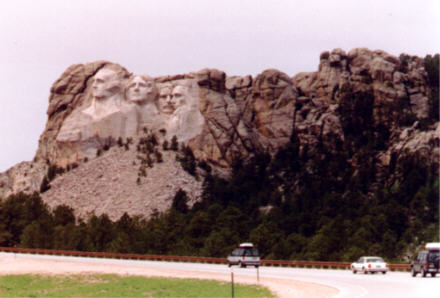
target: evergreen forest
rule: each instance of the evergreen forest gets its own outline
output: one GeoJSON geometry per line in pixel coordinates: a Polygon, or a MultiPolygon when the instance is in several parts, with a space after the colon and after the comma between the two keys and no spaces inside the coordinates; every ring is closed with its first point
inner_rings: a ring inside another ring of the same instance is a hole
{"type": "Polygon", "coordinates": [[[405,261],[425,242],[438,241],[439,221],[439,178],[433,174],[433,170],[422,166],[409,156],[401,183],[379,186],[373,195],[366,190],[374,175],[351,176],[350,168],[344,164],[345,158],[327,153],[313,155],[321,157],[311,160],[300,155],[297,140],[293,139],[272,157],[267,154],[257,155],[246,163],[238,161],[234,164],[232,176],[227,180],[208,174],[205,179],[202,199],[190,208],[187,203],[188,199],[184,191],[177,192],[170,208],[165,214],[156,214],[149,220],[125,214],[117,221],[111,221],[107,215],[93,215],[85,221],[75,218],[72,208],[62,205],[50,210],[45,204],[38,193],[11,195],[0,203],[0,246],[86,251],[197,256],[225,257],[241,242],[249,241],[255,244],[263,258],[270,259],[338,261],[350,261],[362,255],[380,255],[391,261],[405,261]],[[347,182],[339,181],[338,177],[347,177],[347,182]]]}

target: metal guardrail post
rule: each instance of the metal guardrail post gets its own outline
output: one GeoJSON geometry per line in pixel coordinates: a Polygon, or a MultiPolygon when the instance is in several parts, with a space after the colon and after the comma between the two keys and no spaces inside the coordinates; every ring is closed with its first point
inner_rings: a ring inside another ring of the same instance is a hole
{"type": "Polygon", "coordinates": [[[259,266],[256,267],[257,273],[257,282],[259,285],[259,266]]]}
{"type": "Polygon", "coordinates": [[[231,297],[234,298],[234,275],[232,267],[231,268],[231,297]]]}

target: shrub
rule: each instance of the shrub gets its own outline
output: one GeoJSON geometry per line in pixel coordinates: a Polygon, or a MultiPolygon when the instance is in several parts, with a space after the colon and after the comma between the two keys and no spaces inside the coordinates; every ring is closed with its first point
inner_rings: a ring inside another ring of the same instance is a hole
{"type": "Polygon", "coordinates": [[[156,162],[161,163],[163,162],[163,158],[162,153],[157,150],[154,151],[154,152],[156,160],[156,162]]]}
{"type": "Polygon", "coordinates": [[[181,189],[179,189],[175,196],[174,196],[171,208],[172,208],[182,213],[187,213],[188,211],[188,204],[187,206],[188,198],[186,192],[181,189]]]}
{"type": "Polygon", "coordinates": [[[180,163],[182,168],[187,172],[193,176],[196,176],[196,160],[192,151],[190,147],[188,146],[182,145],[182,152],[176,157],[177,159],[180,163]]]}
{"type": "Polygon", "coordinates": [[[123,142],[122,137],[119,137],[117,141],[118,146],[121,147],[123,146],[123,142]]]}
{"type": "Polygon", "coordinates": [[[171,144],[170,149],[174,151],[178,151],[179,144],[177,140],[177,137],[175,136],[173,136],[171,142],[171,144]]]}

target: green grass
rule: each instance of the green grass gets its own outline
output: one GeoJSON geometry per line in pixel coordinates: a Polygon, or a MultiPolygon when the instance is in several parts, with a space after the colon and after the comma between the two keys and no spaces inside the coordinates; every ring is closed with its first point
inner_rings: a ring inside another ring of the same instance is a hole
{"type": "MultiPolygon", "coordinates": [[[[101,275],[87,275],[53,276],[31,275],[8,275],[4,276],[0,276],[0,297],[231,297],[231,284],[228,282],[220,282],[209,280],[151,278],[135,276],[101,275]]],[[[249,285],[241,285],[235,284],[234,289],[235,297],[276,297],[267,289],[259,286],[249,285]]]]}

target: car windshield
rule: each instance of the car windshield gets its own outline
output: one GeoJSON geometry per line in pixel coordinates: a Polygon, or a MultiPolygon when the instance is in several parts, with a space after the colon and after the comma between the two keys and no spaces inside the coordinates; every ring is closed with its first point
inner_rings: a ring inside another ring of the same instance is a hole
{"type": "Polygon", "coordinates": [[[256,249],[246,249],[245,254],[245,256],[254,256],[254,257],[258,256],[258,250],[256,249]]]}
{"type": "Polygon", "coordinates": [[[384,262],[382,258],[376,257],[378,258],[370,258],[366,261],[369,263],[377,263],[382,262],[380,263],[384,262]]]}

